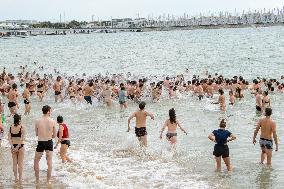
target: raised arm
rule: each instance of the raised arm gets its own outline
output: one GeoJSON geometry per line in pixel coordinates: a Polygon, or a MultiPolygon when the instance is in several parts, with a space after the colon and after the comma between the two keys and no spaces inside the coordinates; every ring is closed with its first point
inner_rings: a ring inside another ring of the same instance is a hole
{"type": "Polygon", "coordinates": [[[278,151],[278,138],[276,130],[276,123],[274,122],[272,126],[272,130],[274,141],[276,145],[276,151],[278,151]]]}
{"type": "Polygon", "coordinates": [[[131,131],[130,130],[130,123],[132,119],[136,116],[135,112],[131,114],[131,115],[128,119],[128,128],[127,132],[131,131]]]}
{"type": "Polygon", "coordinates": [[[260,121],[259,121],[256,128],[254,132],[253,141],[254,146],[256,142],[256,137],[261,127],[260,121]]]}

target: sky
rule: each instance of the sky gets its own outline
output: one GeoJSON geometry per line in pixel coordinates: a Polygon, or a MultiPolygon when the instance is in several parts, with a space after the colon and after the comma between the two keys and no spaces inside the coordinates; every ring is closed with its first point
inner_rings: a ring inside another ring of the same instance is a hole
{"type": "Polygon", "coordinates": [[[155,17],[165,14],[180,16],[184,14],[184,13],[192,16],[199,15],[199,13],[207,14],[216,13],[220,11],[227,11],[233,13],[236,11],[242,13],[243,10],[250,11],[267,9],[279,8],[283,8],[284,4],[284,0],[0,0],[0,21],[6,20],[23,19],[43,21],[47,21],[47,20],[55,22],[60,20],[60,13],[62,21],[69,21],[75,19],[75,20],[86,21],[97,20],[101,20],[113,18],[118,18],[131,17],[129,18],[143,17],[148,18],[148,16],[155,17]]]}

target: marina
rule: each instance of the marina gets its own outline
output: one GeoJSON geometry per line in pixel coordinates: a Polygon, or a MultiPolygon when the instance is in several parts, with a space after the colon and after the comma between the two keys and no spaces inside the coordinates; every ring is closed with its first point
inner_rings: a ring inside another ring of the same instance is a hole
{"type": "Polygon", "coordinates": [[[34,24],[29,24],[26,20],[24,26],[20,20],[18,25],[15,21],[8,21],[5,23],[0,24],[0,37],[18,36],[19,37],[43,35],[61,35],[80,34],[103,33],[135,32],[158,31],[181,30],[204,29],[232,28],[243,27],[255,27],[280,26],[284,25],[284,9],[276,9],[268,10],[264,9],[260,11],[248,12],[243,11],[242,14],[236,12],[232,13],[226,12],[219,12],[218,14],[191,16],[185,14],[182,16],[177,16],[166,14],[157,17],[137,18],[133,19],[129,18],[119,19],[112,19],[108,21],[95,21],[87,23],[87,22],[82,25],[78,25],[77,28],[63,28],[67,24],[61,22],[56,24],[61,27],[55,28],[34,28],[36,21],[31,22],[34,24]],[[19,34],[18,30],[25,30],[26,34],[24,36],[19,34]]]}

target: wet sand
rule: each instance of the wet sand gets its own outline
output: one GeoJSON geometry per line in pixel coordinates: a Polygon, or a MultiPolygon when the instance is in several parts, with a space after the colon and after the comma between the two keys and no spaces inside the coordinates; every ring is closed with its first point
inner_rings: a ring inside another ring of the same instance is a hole
{"type": "MultiPolygon", "coordinates": [[[[9,142],[6,140],[4,140],[4,146],[2,142],[2,145],[0,149],[0,163],[1,161],[0,170],[0,188],[51,188],[55,188],[62,189],[67,188],[67,186],[58,181],[55,176],[52,176],[51,182],[50,186],[45,183],[46,179],[46,170],[41,169],[40,174],[40,184],[38,185],[35,184],[35,179],[33,167],[33,160],[34,154],[29,151],[25,151],[24,167],[23,174],[23,179],[22,184],[17,183],[14,181],[13,168],[12,159],[10,151],[10,149],[7,144],[9,142]]],[[[44,160],[44,155],[40,163],[42,164],[44,160]]]]}

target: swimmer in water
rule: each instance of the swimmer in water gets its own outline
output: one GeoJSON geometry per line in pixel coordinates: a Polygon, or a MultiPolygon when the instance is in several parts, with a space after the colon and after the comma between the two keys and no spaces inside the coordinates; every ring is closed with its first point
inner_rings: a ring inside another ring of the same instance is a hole
{"type": "Polygon", "coordinates": [[[259,143],[261,148],[261,162],[259,163],[263,164],[266,158],[267,162],[267,166],[271,166],[272,162],[273,141],[272,138],[273,137],[276,147],[275,151],[278,151],[278,139],[276,129],[276,124],[274,120],[273,121],[271,117],[272,113],[272,109],[270,108],[265,108],[265,118],[260,119],[254,132],[253,141],[254,146],[256,143],[256,137],[260,129],[260,131],[261,131],[259,143]]]}
{"type": "Polygon", "coordinates": [[[70,146],[69,131],[68,126],[63,122],[63,118],[62,116],[58,116],[57,118],[57,122],[59,125],[59,129],[57,135],[58,141],[54,149],[56,149],[59,143],[61,143],[60,154],[61,160],[62,158],[62,163],[68,162],[72,162],[72,161],[67,155],[67,151],[70,146]]]}
{"type": "Polygon", "coordinates": [[[125,108],[126,109],[127,108],[126,95],[127,97],[126,92],[126,91],[124,86],[122,86],[120,90],[118,95],[120,107],[121,109],[125,108]]]}
{"type": "Polygon", "coordinates": [[[166,137],[167,139],[170,143],[172,147],[172,148],[176,149],[175,148],[177,141],[177,131],[176,131],[178,127],[187,135],[187,133],[181,126],[178,120],[176,120],[176,116],[175,109],[173,108],[169,110],[169,119],[167,119],[161,131],[160,138],[161,140],[162,138],[163,132],[167,127],[167,132],[166,137]]]}
{"type": "Polygon", "coordinates": [[[146,103],[143,100],[139,105],[139,110],[131,114],[131,115],[128,120],[128,128],[127,132],[131,131],[130,130],[130,123],[133,118],[137,118],[136,119],[135,133],[137,137],[140,144],[140,146],[146,147],[147,145],[147,135],[146,124],[146,120],[147,116],[151,117],[152,120],[154,120],[154,118],[153,114],[149,113],[146,111],[145,110],[146,103]]]}
{"type": "Polygon", "coordinates": [[[222,157],[226,165],[228,171],[232,171],[232,166],[230,161],[229,152],[229,148],[227,144],[227,143],[236,139],[236,137],[229,131],[225,129],[227,125],[225,120],[223,119],[222,119],[219,126],[220,128],[217,130],[215,130],[208,136],[209,140],[213,141],[215,144],[213,154],[215,156],[216,162],[216,171],[219,172],[221,171],[221,157],[222,157]]]}
{"type": "Polygon", "coordinates": [[[24,100],[25,107],[25,111],[24,115],[28,115],[30,114],[31,106],[30,97],[30,93],[28,89],[29,89],[29,83],[26,83],[26,87],[23,92],[22,96],[24,100]]]}

